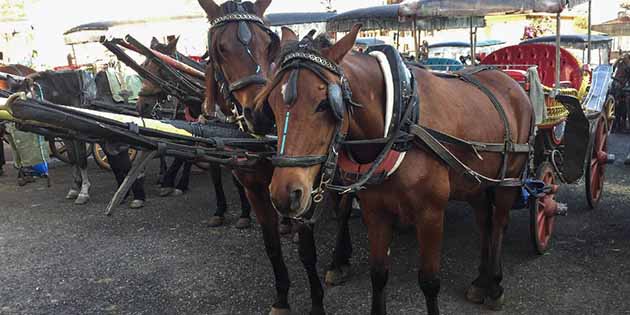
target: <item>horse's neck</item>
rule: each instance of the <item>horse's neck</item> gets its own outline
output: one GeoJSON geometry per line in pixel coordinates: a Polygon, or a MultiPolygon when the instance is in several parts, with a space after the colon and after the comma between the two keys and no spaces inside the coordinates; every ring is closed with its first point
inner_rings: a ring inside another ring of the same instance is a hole
{"type": "MultiPolygon", "coordinates": [[[[354,102],[362,105],[362,107],[350,109],[348,132],[347,138],[351,140],[357,140],[376,139],[383,138],[384,134],[385,124],[386,89],[384,76],[380,66],[376,59],[367,55],[357,54],[347,56],[342,64],[342,66],[351,88],[354,102]]],[[[370,149],[362,148],[353,153],[361,160],[371,158],[378,148],[370,149]]]]}
{"type": "Polygon", "coordinates": [[[382,138],[384,134],[385,107],[386,97],[384,77],[379,64],[376,59],[367,55],[361,55],[357,54],[346,57],[345,61],[342,65],[352,91],[352,97],[354,102],[363,106],[350,109],[348,137],[355,140],[382,138]]]}

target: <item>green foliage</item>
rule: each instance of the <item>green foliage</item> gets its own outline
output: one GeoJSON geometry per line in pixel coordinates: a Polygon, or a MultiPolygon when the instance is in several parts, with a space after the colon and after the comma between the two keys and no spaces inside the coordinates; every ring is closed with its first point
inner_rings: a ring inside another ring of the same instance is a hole
{"type": "Polygon", "coordinates": [[[25,19],[26,17],[25,4],[26,0],[0,0],[0,20],[4,21],[8,21],[25,19]]]}

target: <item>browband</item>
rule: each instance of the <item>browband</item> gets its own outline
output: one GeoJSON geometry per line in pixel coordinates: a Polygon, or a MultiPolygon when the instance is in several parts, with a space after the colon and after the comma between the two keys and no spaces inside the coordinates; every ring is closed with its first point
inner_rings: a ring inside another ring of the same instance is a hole
{"type": "Polygon", "coordinates": [[[234,22],[249,21],[257,23],[264,25],[263,19],[253,14],[243,13],[231,13],[215,19],[210,22],[212,28],[216,27],[229,22],[234,22]]]}

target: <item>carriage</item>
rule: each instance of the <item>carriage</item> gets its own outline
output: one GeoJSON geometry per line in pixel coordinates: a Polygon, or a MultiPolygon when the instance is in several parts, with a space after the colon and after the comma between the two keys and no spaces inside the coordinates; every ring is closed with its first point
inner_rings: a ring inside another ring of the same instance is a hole
{"type": "MultiPolygon", "coordinates": [[[[536,114],[536,133],[528,177],[523,184],[523,201],[514,208],[528,208],[530,212],[530,228],[532,243],[536,252],[542,254],[549,249],[556,217],[568,214],[566,205],[556,202],[555,197],[561,183],[574,183],[584,178],[587,204],[594,209],[602,198],[606,164],[614,161],[614,156],[607,154],[607,140],[614,113],[614,100],[609,96],[612,68],[608,63],[611,39],[605,36],[586,35],[582,36],[561,35],[558,21],[557,35],[526,40],[517,45],[505,47],[489,54],[480,62],[482,66],[499,68],[518,82],[529,95],[536,114]],[[590,69],[591,49],[598,49],[598,66],[590,69]],[[583,52],[581,63],[570,50],[583,52]]],[[[431,1],[406,1],[401,10],[401,16],[419,18],[435,15],[449,15],[502,14],[521,11],[522,6],[514,1],[484,1],[484,9],[478,10],[466,5],[443,8],[432,7],[431,1]]],[[[539,1],[530,10],[558,13],[557,20],[563,5],[551,1],[539,1]]],[[[588,1],[571,1],[572,5],[588,1]]]]}

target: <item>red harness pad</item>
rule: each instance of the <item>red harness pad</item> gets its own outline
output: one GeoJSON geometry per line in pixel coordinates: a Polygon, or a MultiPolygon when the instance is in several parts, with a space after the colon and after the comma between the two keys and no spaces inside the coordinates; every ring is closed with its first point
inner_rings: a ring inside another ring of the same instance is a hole
{"type": "MultiPolygon", "coordinates": [[[[340,152],[338,160],[338,164],[341,180],[346,184],[356,182],[363,174],[367,173],[374,163],[361,164],[352,160],[345,150],[340,152]]],[[[372,179],[367,183],[372,184],[376,184],[385,180],[389,172],[393,170],[402,152],[390,150],[387,154],[383,162],[377,168],[372,179]]]]}

